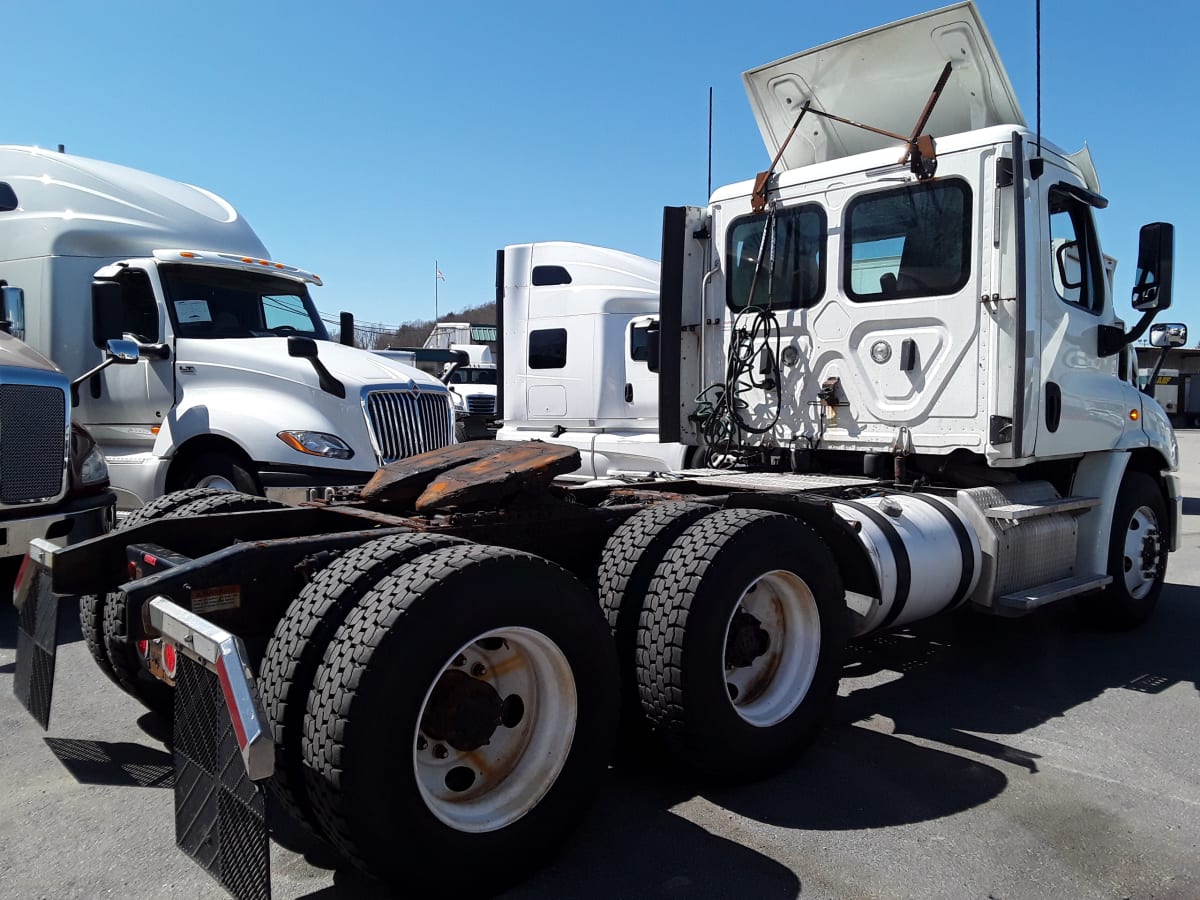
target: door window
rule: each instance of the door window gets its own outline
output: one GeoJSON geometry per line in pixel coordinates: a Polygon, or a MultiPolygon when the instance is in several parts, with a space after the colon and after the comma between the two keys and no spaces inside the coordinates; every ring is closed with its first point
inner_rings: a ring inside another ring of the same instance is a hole
{"type": "Polygon", "coordinates": [[[1065,302],[1097,314],[1103,307],[1103,266],[1094,232],[1090,210],[1084,202],[1053,186],[1048,193],[1051,252],[1050,261],[1053,283],[1058,294],[1065,302]]]}
{"type": "Polygon", "coordinates": [[[126,269],[119,274],[118,280],[122,287],[123,309],[122,331],[133,336],[136,340],[145,343],[159,342],[159,318],[158,307],[147,272],[136,269],[126,269]]]}

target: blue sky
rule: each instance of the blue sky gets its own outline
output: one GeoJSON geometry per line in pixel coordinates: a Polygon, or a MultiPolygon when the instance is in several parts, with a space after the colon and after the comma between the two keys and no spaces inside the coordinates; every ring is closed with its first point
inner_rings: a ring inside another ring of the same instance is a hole
{"type": "MultiPolygon", "coordinates": [[[[769,163],[740,82],[742,71],[809,47],[941,5],[935,0],[857,0],[851,3],[762,4],[631,2],[353,2],[64,2],[10,4],[5,16],[4,142],[53,146],[197,184],[223,195],[246,216],[275,258],[320,273],[327,285],[314,293],[322,312],[353,311],[360,321],[390,324],[433,316],[435,258],[446,278],[438,286],[442,313],[493,299],[495,250],[510,242],[576,239],[658,258],[663,205],[703,204],[706,199],[708,88],[714,92],[713,185],[748,179],[769,163]]],[[[1105,251],[1117,257],[1118,309],[1134,320],[1128,305],[1139,225],[1161,219],[1176,224],[1175,308],[1162,318],[1187,322],[1200,339],[1200,280],[1188,264],[1200,249],[1193,159],[1197,148],[1200,57],[1193,40],[1200,16],[1189,3],[1140,7],[1082,0],[1046,0],[1042,14],[1042,117],[1045,136],[1071,151],[1088,142],[1111,206],[1098,215],[1105,251]]],[[[1030,124],[1035,114],[1034,0],[978,0],[1030,124]]]]}

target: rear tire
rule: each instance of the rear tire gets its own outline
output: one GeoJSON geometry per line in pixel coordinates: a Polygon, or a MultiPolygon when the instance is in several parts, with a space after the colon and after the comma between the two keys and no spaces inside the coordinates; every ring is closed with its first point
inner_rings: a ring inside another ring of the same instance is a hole
{"type": "Polygon", "coordinates": [[[597,578],[599,602],[615,640],[621,683],[622,732],[636,748],[648,736],[638,690],[637,667],[637,645],[639,624],[648,590],[656,569],[673,542],[694,522],[715,511],[714,507],[688,502],[668,502],[654,505],[631,516],[611,535],[604,548],[597,578]]]}
{"type": "Polygon", "coordinates": [[[269,784],[281,803],[299,821],[319,831],[304,785],[302,739],[307,701],[316,674],[335,632],[344,622],[348,613],[380,579],[432,550],[470,543],[464,539],[434,534],[407,533],[378,538],[349,551],[321,570],[286,609],[267,646],[259,674],[263,707],[271,723],[276,752],[275,772],[269,784]]]}
{"type": "Polygon", "coordinates": [[[756,510],[733,509],[717,511],[689,526],[666,554],[649,588],[639,627],[637,671],[642,705],[655,731],[682,761],[703,772],[730,780],[754,780],[792,761],[815,737],[823,723],[838,682],[848,629],[842,582],[830,549],[807,525],[787,514],[756,510]]]}
{"type": "MultiPolygon", "coordinates": [[[[82,635],[89,653],[103,673],[115,683],[123,687],[110,662],[104,639],[105,608],[108,595],[89,595],[80,596],[80,622],[82,635]]],[[[179,507],[196,500],[206,498],[220,492],[207,488],[173,492],[159,497],[133,511],[118,524],[116,530],[123,530],[156,519],[165,517],[179,507]]]]}
{"type": "Polygon", "coordinates": [[[1116,629],[1131,629],[1146,622],[1154,611],[1164,583],[1169,542],[1167,509],[1162,493],[1153,478],[1143,472],[1126,472],[1119,489],[1113,515],[1108,558],[1108,573],[1114,580],[1096,597],[1094,606],[1100,625],[1116,629]]]}
{"type": "Polygon", "coordinates": [[[607,763],[617,718],[616,664],[610,637],[592,595],[574,576],[544,559],[515,551],[477,545],[432,551],[384,579],[351,611],[326,655],[310,697],[304,744],[311,800],[328,836],[361,866],[406,894],[420,888],[440,896],[493,895],[539,866],[580,820],[581,810],[598,792],[607,763]]]}
{"type": "MultiPolygon", "coordinates": [[[[173,705],[173,690],[150,673],[135,641],[129,638],[127,624],[127,599],[124,591],[114,591],[107,594],[103,610],[103,634],[105,651],[115,679],[120,686],[150,709],[169,716],[173,705]]],[[[187,491],[178,493],[192,495],[187,502],[176,505],[166,501],[179,495],[174,493],[157,499],[165,501],[140,521],[134,522],[132,514],[123,527],[130,527],[152,519],[181,518],[218,512],[231,512],[276,507],[282,504],[256,496],[205,489],[203,494],[187,491]]]]}

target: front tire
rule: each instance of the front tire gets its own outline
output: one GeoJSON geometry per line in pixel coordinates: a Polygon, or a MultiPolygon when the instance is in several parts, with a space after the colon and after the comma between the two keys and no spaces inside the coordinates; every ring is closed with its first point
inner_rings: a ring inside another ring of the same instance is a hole
{"type": "Polygon", "coordinates": [[[261,496],[263,492],[254,473],[242,462],[224,453],[211,452],[202,454],[186,464],[181,480],[183,489],[212,489],[220,491],[257,495],[261,496]]]}
{"type": "Polygon", "coordinates": [[[608,761],[617,719],[616,666],[610,637],[589,591],[571,574],[544,559],[515,551],[475,545],[432,551],[385,578],[351,611],[326,655],[310,698],[304,742],[311,800],[324,829],[336,845],[366,870],[406,893],[421,889],[443,896],[492,895],[540,866],[580,819],[581,809],[596,795],[608,761]]]}
{"type": "Polygon", "coordinates": [[[790,515],[768,511],[731,509],[712,513],[688,527],[667,552],[650,585],[639,626],[637,670],[642,706],[654,729],[682,761],[705,773],[729,780],[754,780],[788,763],[814,739],[824,721],[837,686],[848,628],[842,581],[829,548],[808,526],[790,515]]]}
{"type": "Polygon", "coordinates": [[[1108,573],[1113,580],[1094,601],[1100,624],[1117,629],[1130,629],[1143,624],[1153,613],[1164,583],[1169,542],[1167,509],[1163,495],[1154,479],[1143,472],[1126,472],[1119,489],[1113,515],[1108,562],[1108,573]]]}

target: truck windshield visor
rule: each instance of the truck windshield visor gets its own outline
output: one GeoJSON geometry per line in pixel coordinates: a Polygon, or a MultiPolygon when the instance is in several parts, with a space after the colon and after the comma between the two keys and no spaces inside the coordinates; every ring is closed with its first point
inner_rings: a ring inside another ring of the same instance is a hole
{"type": "Polygon", "coordinates": [[[185,265],[161,265],[159,271],[165,296],[177,337],[186,338],[242,338],[299,335],[328,341],[328,333],[303,283],[272,275],[221,268],[185,265]]]}

